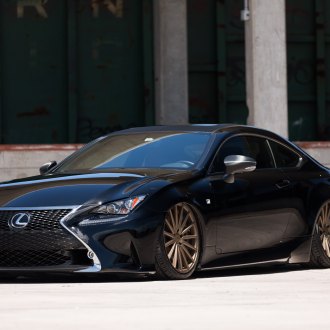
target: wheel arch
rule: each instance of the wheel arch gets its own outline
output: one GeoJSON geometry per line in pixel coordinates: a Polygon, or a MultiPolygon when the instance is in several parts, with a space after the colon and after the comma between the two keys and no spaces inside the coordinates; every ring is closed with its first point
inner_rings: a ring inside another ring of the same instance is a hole
{"type": "Polygon", "coordinates": [[[309,226],[309,234],[296,249],[292,251],[288,263],[308,263],[311,258],[311,254],[312,244],[316,221],[321,208],[328,201],[330,201],[330,184],[323,184],[318,185],[310,192],[309,201],[308,206],[307,204],[308,211],[306,212],[307,222],[309,226]]]}
{"type": "Polygon", "coordinates": [[[313,234],[316,220],[317,219],[317,215],[320,209],[326,201],[330,200],[330,182],[328,183],[323,183],[316,186],[314,188],[310,193],[309,200],[309,202],[307,206],[308,210],[307,215],[308,218],[307,221],[310,226],[312,226],[311,230],[311,234],[313,234]]]}

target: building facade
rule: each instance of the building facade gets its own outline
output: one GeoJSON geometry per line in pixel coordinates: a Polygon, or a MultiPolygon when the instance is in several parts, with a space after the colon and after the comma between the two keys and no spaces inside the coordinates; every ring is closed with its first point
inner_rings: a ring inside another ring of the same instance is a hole
{"type": "MultiPolygon", "coordinates": [[[[0,64],[0,112],[1,116],[0,143],[69,143],[84,142],[111,131],[133,126],[180,122],[203,123],[225,122],[246,123],[249,115],[246,91],[246,54],[253,41],[245,39],[244,26],[251,23],[242,21],[241,12],[246,4],[251,13],[250,20],[266,25],[274,21],[284,22],[286,33],[288,112],[289,137],[295,140],[330,140],[329,79],[330,3],[325,0],[258,0],[153,0],[81,0],[77,1],[55,0],[0,0],[0,64]],[[266,2],[265,8],[257,11],[266,2]]],[[[263,72],[267,72],[268,55],[255,51],[252,55],[263,72]]],[[[268,32],[270,45],[274,45],[274,54],[281,51],[271,25],[268,32]]]]}
{"type": "Polygon", "coordinates": [[[297,141],[317,141],[330,139],[330,64],[330,2],[325,0],[132,0],[0,0],[0,144],[34,144],[83,143],[111,131],[134,126],[175,123],[217,123],[221,122],[250,123],[275,130],[297,141]]]}

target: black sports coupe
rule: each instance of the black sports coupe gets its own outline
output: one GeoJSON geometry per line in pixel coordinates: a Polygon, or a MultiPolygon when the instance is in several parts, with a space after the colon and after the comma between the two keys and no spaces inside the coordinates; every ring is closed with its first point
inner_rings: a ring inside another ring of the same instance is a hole
{"type": "Polygon", "coordinates": [[[103,272],[157,274],[162,279],[186,279],[196,271],[268,263],[297,263],[315,267],[330,267],[330,171],[293,144],[273,133],[252,127],[229,124],[217,125],[158,126],[128,129],[111,134],[93,141],[58,164],[54,161],[43,165],[38,176],[5,182],[0,185],[0,273],[53,272],[103,272]]]}

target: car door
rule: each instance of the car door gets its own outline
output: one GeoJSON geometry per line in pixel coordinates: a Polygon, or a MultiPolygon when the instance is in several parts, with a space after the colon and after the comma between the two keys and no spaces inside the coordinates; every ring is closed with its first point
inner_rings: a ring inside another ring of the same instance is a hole
{"type": "Polygon", "coordinates": [[[311,190],[313,186],[310,182],[318,175],[313,171],[304,170],[303,161],[303,157],[291,148],[278,141],[273,140],[269,140],[269,142],[275,162],[277,168],[281,170],[288,179],[292,187],[293,194],[292,201],[292,206],[297,211],[291,215],[288,225],[284,234],[283,240],[288,240],[307,235],[311,233],[312,228],[309,228],[307,221],[308,207],[308,202],[311,190]]]}
{"type": "Polygon", "coordinates": [[[289,181],[282,171],[277,169],[268,142],[266,138],[248,135],[240,135],[229,138],[221,145],[212,165],[209,179],[214,198],[213,212],[210,218],[211,227],[216,228],[216,253],[228,253],[253,250],[272,247],[280,244],[288,223],[292,209],[290,205],[292,197],[292,188],[289,181]],[[254,158],[257,163],[255,171],[247,173],[237,174],[233,183],[226,183],[223,179],[225,171],[224,158],[229,155],[242,155],[254,158]]]}

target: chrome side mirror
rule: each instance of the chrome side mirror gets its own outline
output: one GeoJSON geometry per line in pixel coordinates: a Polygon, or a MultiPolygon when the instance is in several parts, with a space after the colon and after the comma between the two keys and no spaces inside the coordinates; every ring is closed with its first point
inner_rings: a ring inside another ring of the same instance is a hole
{"type": "Polygon", "coordinates": [[[50,169],[54,168],[57,164],[57,162],[55,161],[52,161],[48,162],[42,165],[39,169],[40,174],[43,175],[47,173],[50,169]]]}
{"type": "Polygon", "coordinates": [[[254,171],[256,168],[256,161],[252,158],[246,156],[240,155],[230,155],[226,157],[225,156],[224,162],[226,169],[226,173],[224,178],[225,182],[229,183],[233,183],[234,181],[234,175],[238,173],[242,173],[254,171]]]}

